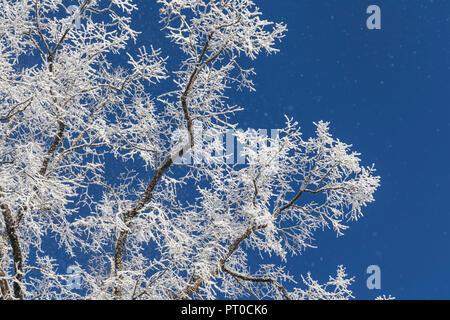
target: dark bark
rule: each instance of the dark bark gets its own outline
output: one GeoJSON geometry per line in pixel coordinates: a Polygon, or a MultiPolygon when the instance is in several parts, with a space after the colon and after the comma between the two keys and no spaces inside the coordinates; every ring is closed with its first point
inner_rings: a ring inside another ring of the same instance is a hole
{"type": "Polygon", "coordinates": [[[0,300],[10,300],[11,298],[9,286],[7,280],[5,279],[6,275],[3,268],[4,254],[4,246],[6,246],[7,240],[6,233],[0,240],[0,279],[1,277],[0,284],[0,291],[1,297],[0,295],[0,300]]]}
{"type": "Polygon", "coordinates": [[[23,300],[23,294],[21,286],[23,278],[23,257],[19,237],[18,237],[14,219],[13,220],[12,212],[6,204],[1,204],[0,208],[2,211],[3,216],[6,227],[7,236],[8,236],[11,246],[14,264],[15,276],[13,286],[14,298],[18,299],[23,300]]]}
{"type": "Polygon", "coordinates": [[[48,151],[40,170],[40,174],[43,176],[46,174],[48,167],[49,164],[52,157],[52,156],[57,149],[61,142],[63,138],[64,133],[66,126],[64,122],[60,121],[58,121],[58,131],[49,150],[48,151]]]}

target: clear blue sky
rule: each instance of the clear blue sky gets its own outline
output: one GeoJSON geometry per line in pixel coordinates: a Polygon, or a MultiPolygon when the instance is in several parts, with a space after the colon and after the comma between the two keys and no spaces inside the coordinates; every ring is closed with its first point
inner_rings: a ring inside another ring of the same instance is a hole
{"type": "MultiPolygon", "coordinates": [[[[316,279],[325,280],[329,274],[334,274],[337,265],[344,264],[357,279],[353,287],[356,298],[371,299],[380,294],[391,294],[401,299],[450,299],[450,214],[449,210],[450,182],[450,115],[449,111],[450,87],[450,1],[444,0],[333,0],[263,0],[258,3],[268,20],[287,22],[289,32],[280,46],[281,52],[275,56],[261,56],[255,63],[257,74],[255,81],[257,93],[231,93],[230,102],[247,108],[234,119],[244,128],[267,129],[282,127],[285,113],[301,123],[306,136],[313,134],[313,121],[324,120],[332,122],[333,134],[360,151],[365,165],[375,163],[383,185],[375,195],[376,201],[365,210],[365,218],[353,224],[344,237],[337,239],[332,231],[318,234],[316,243],[320,248],[307,250],[303,255],[289,261],[289,270],[296,275],[310,271],[316,279]],[[369,31],[366,27],[366,8],[372,4],[380,5],[382,12],[382,30],[369,31]],[[366,287],[366,268],[370,265],[379,265],[382,273],[382,291],[369,291],[366,287]]],[[[142,32],[138,45],[144,44],[162,48],[165,55],[170,56],[170,65],[175,68],[179,62],[179,50],[165,39],[158,23],[158,6],[154,0],[138,0],[139,11],[134,14],[134,27],[142,32]]]]}

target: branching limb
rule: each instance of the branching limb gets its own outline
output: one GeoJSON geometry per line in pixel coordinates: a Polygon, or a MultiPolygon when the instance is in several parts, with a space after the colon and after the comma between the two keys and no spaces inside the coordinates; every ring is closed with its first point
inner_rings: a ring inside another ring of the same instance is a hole
{"type": "MultiPolygon", "coordinates": [[[[152,198],[155,189],[162,176],[171,166],[177,158],[181,157],[194,146],[194,137],[193,120],[188,109],[188,97],[202,69],[208,64],[216,60],[225,49],[225,46],[209,59],[203,62],[203,60],[208,49],[213,33],[211,33],[206,42],[197,64],[189,79],[185,89],[180,99],[186,123],[189,136],[189,144],[182,149],[167,156],[163,163],[155,173],[144,193],[136,205],[130,210],[123,214],[124,223],[128,226],[132,219],[138,215],[139,213],[152,198]]],[[[121,230],[115,243],[114,264],[116,276],[123,270],[123,259],[129,230],[121,230]]],[[[122,295],[122,291],[120,287],[116,286],[114,292],[116,299],[120,299],[122,295]]]]}
{"type": "Polygon", "coordinates": [[[241,274],[231,270],[228,267],[224,266],[222,270],[236,278],[249,282],[258,283],[269,283],[276,287],[282,293],[286,300],[291,300],[291,299],[286,289],[275,279],[267,277],[268,278],[260,277],[254,277],[241,274]]]}

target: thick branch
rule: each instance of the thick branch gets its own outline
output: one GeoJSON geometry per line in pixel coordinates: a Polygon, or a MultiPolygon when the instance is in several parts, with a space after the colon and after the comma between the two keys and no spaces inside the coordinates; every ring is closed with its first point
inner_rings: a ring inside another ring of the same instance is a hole
{"type": "MultiPolygon", "coordinates": [[[[3,202],[0,206],[3,216],[6,228],[6,230],[11,246],[14,264],[15,276],[13,287],[14,295],[16,299],[23,300],[23,293],[21,288],[21,284],[23,279],[23,257],[19,239],[16,229],[16,225],[10,209],[8,205],[3,202]]],[[[0,194],[0,199],[4,196],[0,194]]],[[[2,190],[0,187],[0,193],[2,190]]]]}
{"type": "MultiPolygon", "coordinates": [[[[177,158],[181,157],[194,146],[194,139],[193,120],[190,115],[188,108],[188,97],[202,69],[208,64],[216,60],[225,49],[225,46],[214,55],[207,60],[203,61],[209,46],[210,41],[213,37],[213,33],[210,33],[195,67],[189,79],[185,89],[180,99],[183,112],[187,126],[189,137],[189,144],[175,154],[171,154],[167,156],[160,168],[157,169],[154,175],[144,193],[136,205],[130,210],[123,214],[124,224],[128,226],[132,219],[138,215],[139,213],[152,198],[154,190],[161,178],[167,170],[174,162],[177,158]]],[[[118,236],[115,244],[114,265],[116,276],[120,276],[120,272],[123,271],[123,257],[129,230],[121,230],[118,236]]],[[[114,289],[115,298],[120,299],[122,295],[122,290],[117,285],[114,289]]]]}
{"type": "Polygon", "coordinates": [[[256,231],[262,229],[266,227],[266,224],[261,226],[256,226],[250,227],[239,237],[233,242],[228,251],[222,258],[219,262],[219,266],[214,269],[210,274],[209,279],[200,278],[195,281],[193,285],[188,287],[184,292],[185,298],[189,298],[197,292],[206,282],[208,280],[218,275],[223,269],[227,261],[239,247],[241,243],[249,237],[256,231]]]}
{"type": "Polygon", "coordinates": [[[10,290],[8,283],[6,279],[6,273],[4,272],[3,265],[5,248],[3,247],[5,246],[7,241],[7,237],[6,234],[2,235],[2,239],[0,239],[0,295],[0,300],[9,300],[11,299],[10,290]]]}
{"type": "MultiPolygon", "coordinates": [[[[233,253],[237,250],[241,243],[249,237],[254,232],[261,229],[265,229],[266,225],[261,225],[248,228],[245,233],[238,238],[234,241],[226,255],[220,260],[219,266],[212,271],[208,280],[218,275],[222,271],[224,267],[226,262],[233,253]]],[[[298,200],[306,190],[305,190],[312,176],[313,169],[308,176],[303,182],[297,195],[287,204],[278,209],[273,215],[274,219],[275,219],[285,210],[293,206],[298,200]]],[[[188,299],[194,294],[206,283],[205,279],[199,278],[193,285],[189,287],[185,290],[185,295],[188,299]]],[[[256,180],[254,181],[255,191],[256,197],[257,195],[256,180]]],[[[321,153],[320,151],[316,158],[316,160],[320,157],[321,153]]],[[[254,197],[253,201],[256,203],[256,199],[254,197]]]]}
{"type": "Polygon", "coordinates": [[[58,120],[58,127],[59,125],[58,131],[50,148],[47,153],[40,170],[40,173],[43,177],[46,173],[48,168],[49,163],[54,152],[56,151],[62,140],[66,126],[64,122],[60,120],[58,120]]]}
{"type": "Polygon", "coordinates": [[[0,279],[1,277],[0,284],[0,300],[9,300],[11,299],[9,287],[6,278],[5,280],[6,275],[4,271],[2,266],[0,266],[0,279]]]}
{"type": "Polygon", "coordinates": [[[249,276],[238,273],[229,269],[225,266],[224,266],[223,270],[227,273],[231,275],[236,278],[238,278],[245,281],[256,283],[270,283],[280,290],[286,300],[291,300],[291,299],[286,289],[279,282],[272,278],[262,278],[249,276]]]}

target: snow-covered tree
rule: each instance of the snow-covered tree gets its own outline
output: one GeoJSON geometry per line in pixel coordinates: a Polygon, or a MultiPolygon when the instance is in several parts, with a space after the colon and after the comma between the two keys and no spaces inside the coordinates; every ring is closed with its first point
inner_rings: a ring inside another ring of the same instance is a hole
{"type": "Polygon", "coordinates": [[[167,36],[184,54],[178,70],[167,72],[165,55],[151,46],[140,48],[136,57],[128,54],[127,49],[139,35],[130,26],[130,14],[137,9],[132,0],[79,0],[74,2],[63,0],[0,0],[0,297],[4,299],[213,299],[219,295],[231,298],[249,297],[280,299],[345,299],[353,297],[349,287],[353,280],[347,276],[343,267],[323,286],[308,274],[299,288],[288,289],[286,284],[295,279],[287,271],[288,258],[312,246],[315,232],[329,228],[342,235],[349,221],[361,218],[363,208],[372,201],[379,182],[373,167],[362,167],[358,153],[351,151],[351,146],[333,137],[326,122],[316,122],[316,136],[304,138],[296,121],[286,117],[286,126],[271,138],[257,131],[233,131],[243,147],[239,156],[247,158],[246,164],[232,163],[225,152],[223,137],[237,126],[230,119],[241,108],[228,104],[227,91],[234,89],[253,89],[253,69],[242,67],[242,59],[252,61],[262,53],[277,53],[276,42],[285,36],[286,25],[264,20],[253,0],[159,0],[161,23],[167,36]],[[71,277],[55,263],[63,254],[78,260],[82,290],[73,290],[67,284],[71,277]],[[281,257],[282,265],[255,264],[247,258],[250,252],[281,257]],[[171,92],[153,94],[155,85],[170,77],[175,85],[171,92]],[[126,57],[128,64],[116,65],[117,57],[126,57]],[[188,155],[193,161],[182,161],[188,155]]]}

